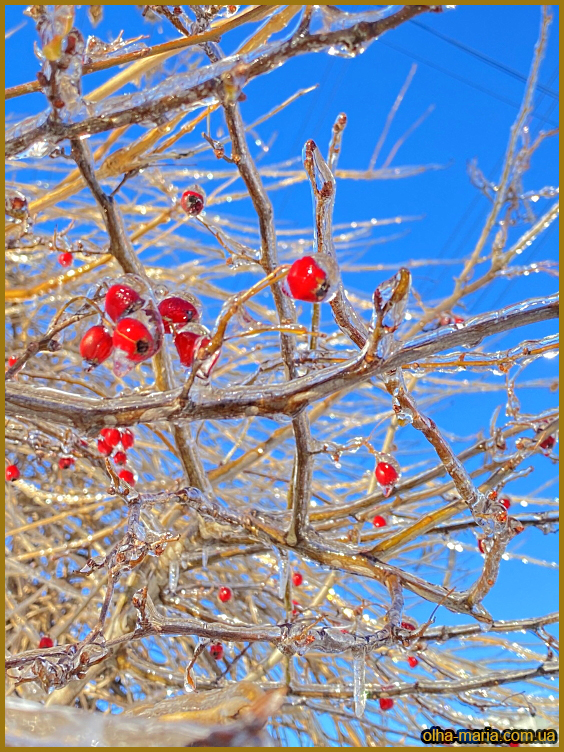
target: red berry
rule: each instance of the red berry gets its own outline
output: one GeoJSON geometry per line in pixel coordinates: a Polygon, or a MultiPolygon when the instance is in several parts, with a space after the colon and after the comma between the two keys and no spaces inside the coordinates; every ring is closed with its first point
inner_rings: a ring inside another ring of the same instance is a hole
{"type": "Polygon", "coordinates": [[[183,210],[190,216],[195,216],[201,213],[204,208],[205,201],[202,193],[194,190],[187,190],[181,195],[180,203],[183,210]]]}
{"type": "Polygon", "coordinates": [[[292,578],[292,579],[294,586],[298,587],[302,585],[303,581],[303,575],[299,572],[294,572],[292,578]]]}
{"type": "Polygon", "coordinates": [[[130,318],[123,318],[117,323],[113,337],[113,345],[123,351],[131,361],[136,363],[144,360],[154,352],[155,346],[154,340],[146,326],[141,322],[136,319],[130,318]]]}
{"type": "Polygon", "coordinates": [[[71,468],[75,463],[75,459],[72,457],[61,457],[59,460],[58,464],[60,469],[65,470],[71,468]]]}
{"type": "Polygon", "coordinates": [[[59,254],[58,259],[59,264],[64,267],[67,267],[73,264],[73,257],[72,253],[68,252],[64,252],[59,254]]]}
{"type": "Polygon", "coordinates": [[[415,631],[416,629],[416,625],[409,621],[402,621],[401,623],[401,627],[409,631],[415,631]]]}
{"type": "Polygon", "coordinates": [[[176,335],[174,342],[176,348],[182,365],[189,367],[192,365],[195,354],[194,352],[197,341],[201,338],[201,335],[195,332],[185,331],[176,335]]]}
{"type": "Polygon", "coordinates": [[[230,600],[232,596],[232,592],[230,588],[225,587],[221,587],[219,590],[218,595],[219,600],[224,603],[230,600]]]}
{"type": "Polygon", "coordinates": [[[411,669],[415,668],[418,664],[419,663],[418,659],[413,656],[409,656],[408,659],[408,663],[411,669]]]}
{"type": "Polygon", "coordinates": [[[219,643],[215,643],[217,644],[212,644],[210,647],[210,653],[215,660],[220,660],[223,656],[223,652],[224,654],[223,646],[219,643]]]}
{"type": "Polygon", "coordinates": [[[176,296],[164,299],[159,304],[158,308],[163,320],[164,329],[165,333],[171,333],[171,324],[183,324],[198,320],[199,313],[196,307],[189,301],[184,298],[176,296]]]}
{"type": "Polygon", "coordinates": [[[391,486],[396,482],[399,476],[395,467],[389,463],[383,462],[379,462],[376,467],[375,472],[376,478],[379,484],[383,486],[391,486]]]}
{"type": "Polygon", "coordinates": [[[48,636],[42,636],[39,642],[38,648],[49,648],[53,647],[54,643],[52,639],[48,636]]]}
{"type": "Polygon", "coordinates": [[[125,465],[127,461],[127,457],[126,453],[121,451],[117,451],[114,456],[114,463],[117,465],[125,465]]]}
{"type": "Polygon", "coordinates": [[[520,746],[519,743],[515,742],[510,742],[508,746],[513,747],[518,747],[520,746]]]}
{"type": "MultiPolygon", "coordinates": [[[[198,350],[202,349],[208,346],[211,341],[209,337],[203,336],[199,333],[187,331],[185,332],[180,332],[175,338],[174,342],[181,362],[184,366],[189,367],[192,365],[198,350]]],[[[219,356],[219,351],[210,358],[210,362],[213,357],[212,368],[219,356]]]]}
{"type": "Polygon", "coordinates": [[[113,448],[107,443],[105,439],[99,439],[97,443],[97,447],[99,452],[104,456],[110,456],[112,452],[113,448]]]}
{"type": "Polygon", "coordinates": [[[113,349],[113,342],[111,334],[101,325],[95,325],[88,330],[81,339],[79,349],[81,357],[93,367],[97,366],[109,357],[113,349]]]}
{"type": "Polygon", "coordinates": [[[5,474],[6,481],[14,481],[20,479],[20,473],[19,469],[16,464],[11,464],[6,467],[5,474]]]}
{"type": "Polygon", "coordinates": [[[133,312],[139,308],[141,304],[141,298],[137,291],[127,285],[121,284],[117,284],[110,287],[106,293],[105,302],[105,310],[109,317],[114,321],[118,321],[118,319],[133,312]]]}
{"type": "Polygon", "coordinates": [[[126,469],[124,469],[119,472],[119,478],[126,482],[129,486],[134,486],[136,481],[134,473],[126,469]]]}
{"type": "Polygon", "coordinates": [[[18,361],[18,357],[16,356],[10,356],[10,357],[8,360],[8,367],[10,368],[18,361]]]}
{"type": "Polygon", "coordinates": [[[464,323],[465,319],[463,317],[459,316],[455,316],[454,319],[454,324],[460,324],[464,323]]]}
{"type": "Polygon", "coordinates": [[[504,509],[509,509],[511,505],[511,502],[509,498],[508,497],[504,497],[500,499],[499,498],[500,503],[506,508],[504,509]]]}
{"type": "Polygon", "coordinates": [[[394,700],[391,698],[380,698],[379,701],[380,709],[384,711],[386,711],[392,709],[394,705],[394,700]]]}
{"type": "Polygon", "coordinates": [[[133,432],[129,429],[125,429],[121,431],[121,442],[123,449],[127,450],[133,446],[135,441],[133,432]]]}
{"type": "Polygon", "coordinates": [[[114,428],[103,428],[100,433],[107,445],[113,448],[117,446],[120,441],[121,437],[119,429],[114,428]]]}
{"type": "Polygon", "coordinates": [[[479,540],[478,538],[478,549],[480,553],[485,554],[486,552],[484,546],[484,539],[480,538],[479,540]]]}
{"type": "Polygon", "coordinates": [[[327,274],[316,261],[314,257],[310,256],[306,256],[295,261],[292,265],[286,279],[287,286],[293,298],[303,301],[315,303],[323,301],[327,296],[330,289],[330,282],[327,274]]]}
{"type": "Polygon", "coordinates": [[[373,520],[373,525],[378,528],[379,527],[383,527],[387,525],[386,519],[379,515],[376,515],[373,520]]]}
{"type": "Polygon", "coordinates": [[[555,446],[556,440],[554,436],[550,436],[541,442],[540,447],[541,448],[545,450],[551,450],[555,446]]]}

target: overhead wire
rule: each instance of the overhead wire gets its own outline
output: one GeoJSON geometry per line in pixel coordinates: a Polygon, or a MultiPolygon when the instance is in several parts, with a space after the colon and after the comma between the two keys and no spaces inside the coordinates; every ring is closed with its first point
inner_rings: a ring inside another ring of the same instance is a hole
{"type": "MultiPolygon", "coordinates": [[[[527,81],[527,77],[523,74],[485,54],[466,45],[458,40],[452,38],[428,26],[423,22],[411,19],[410,23],[422,29],[436,37],[469,54],[496,69],[503,72],[524,83],[527,81]]],[[[557,100],[559,99],[559,93],[540,83],[537,88],[540,92],[557,100]]]]}

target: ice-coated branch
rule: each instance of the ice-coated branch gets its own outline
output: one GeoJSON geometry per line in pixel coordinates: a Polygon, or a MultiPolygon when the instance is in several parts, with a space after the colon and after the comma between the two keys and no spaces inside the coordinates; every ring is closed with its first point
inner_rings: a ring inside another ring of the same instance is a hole
{"type": "Polygon", "coordinates": [[[6,386],[6,414],[13,417],[48,418],[93,435],[106,425],[128,426],[165,420],[178,420],[189,421],[279,414],[294,415],[306,406],[340,390],[353,387],[377,375],[417,361],[441,351],[466,344],[477,343],[486,337],[518,327],[559,317],[559,300],[557,295],[544,298],[537,298],[469,319],[461,329],[447,326],[446,330],[418,336],[397,349],[388,359],[367,365],[362,354],[348,361],[273,387],[234,387],[224,392],[215,388],[213,397],[201,396],[184,401],[179,400],[181,389],[155,394],[103,400],[83,397],[56,390],[9,382],[6,386]]]}
{"type": "Polygon", "coordinates": [[[507,520],[507,515],[500,503],[486,497],[475,485],[470,475],[458,458],[432,419],[422,414],[413,396],[409,394],[405,386],[401,371],[397,371],[385,377],[386,388],[393,397],[394,402],[403,413],[409,416],[413,427],[421,432],[433,447],[453,481],[460,498],[469,509],[477,522],[487,531],[493,528],[494,522],[502,522],[507,520]]]}
{"type": "Polygon", "coordinates": [[[277,547],[287,548],[330,568],[372,578],[384,584],[392,577],[396,577],[403,587],[431,602],[438,603],[455,612],[470,614],[478,619],[492,620],[482,608],[466,603],[464,594],[454,592],[428,582],[422,578],[379,560],[372,554],[354,546],[332,540],[325,540],[310,527],[303,538],[294,545],[289,543],[285,534],[280,528],[280,519],[254,508],[241,512],[228,508],[204,494],[198,493],[196,489],[181,489],[170,494],[171,500],[193,509],[205,518],[230,525],[236,529],[245,531],[256,541],[267,542],[277,547]]]}
{"type": "MultiPolygon", "coordinates": [[[[336,190],[336,180],[313,140],[308,140],[304,148],[304,167],[310,182],[314,206],[314,244],[316,252],[326,254],[334,260],[337,273],[339,269],[333,241],[332,221],[336,190]]],[[[338,272],[337,293],[330,303],[336,323],[339,327],[358,347],[362,348],[368,335],[366,326],[351,304],[346,295],[340,274],[338,272]]],[[[333,161],[336,162],[340,140],[344,126],[341,115],[334,127],[334,133],[339,134],[339,138],[334,137],[332,144],[337,144],[337,153],[333,145],[333,161]]]]}
{"type": "MultiPolygon", "coordinates": [[[[232,145],[232,157],[246,186],[258,217],[261,242],[261,266],[267,275],[272,273],[278,264],[278,256],[272,203],[269,198],[248,147],[244,125],[238,104],[228,96],[224,85],[222,92],[222,97],[226,122],[232,145]]],[[[288,503],[292,510],[292,516],[287,540],[292,544],[300,539],[307,524],[313,471],[313,457],[310,450],[311,440],[311,432],[308,418],[305,412],[293,416],[292,424],[296,448],[292,481],[289,490],[288,503]]],[[[296,323],[295,307],[283,293],[280,282],[274,282],[271,287],[280,324],[285,325],[296,323]]],[[[295,361],[296,346],[294,336],[281,331],[280,338],[280,348],[288,380],[295,380],[297,376],[295,361]]]]}
{"type": "MultiPolygon", "coordinates": [[[[486,672],[479,676],[455,680],[448,680],[405,682],[397,682],[393,684],[378,687],[373,685],[366,685],[365,689],[368,699],[377,699],[381,697],[420,696],[428,695],[447,695],[451,696],[459,693],[494,687],[509,683],[524,681],[538,677],[556,677],[559,672],[559,663],[550,661],[538,664],[533,668],[486,672]]],[[[352,687],[345,685],[319,685],[293,685],[290,692],[303,697],[330,697],[334,698],[351,697],[353,693],[352,687]]]]}
{"type": "MultiPolygon", "coordinates": [[[[23,132],[6,141],[5,154],[7,158],[13,157],[40,141],[47,139],[55,144],[66,139],[73,139],[108,131],[121,126],[150,121],[157,122],[172,111],[197,105],[210,98],[217,98],[224,81],[224,74],[228,69],[221,61],[221,73],[216,74],[212,65],[207,78],[187,88],[183,87],[160,96],[156,93],[139,104],[97,115],[76,123],[46,122],[23,132]]],[[[441,6],[405,6],[394,14],[373,22],[362,21],[346,29],[312,35],[299,35],[254,54],[245,63],[237,55],[229,61],[236,71],[240,86],[258,76],[269,72],[297,55],[325,50],[337,45],[355,51],[371,40],[423,13],[441,6]]]]}
{"type": "Polygon", "coordinates": [[[386,621],[390,628],[399,628],[401,624],[401,620],[404,603],[403,592],[400,579],[397,575],[391,575],[385,580],[390,594],[391,603],[386,616],[386,621]]]}
{"type": "MultiPolygon", "coordinates": [[[[521,619],[509,620],[495,620],[488,628],[488,633],[502,633],[516,631],[529,630],[533,632],[542,627],[559,622],[559,612],[554,612],[544,616],[521,619]]],[[[435,641],[442,642],[451,639],[468,637],[483,634],[483,630],[481,625],[475,623],[466,625],[428,627],[425,632],[423,640],[428,641],[435,641]]]]}
{"type": "Polygon", "coordinates": [[[138,622],[133,636],[137,639],[151,635],[195,635],[204,640],[227,642],[267,642],[276,646],[281,652],[291,655],[297,653],[302,655],[311,650],[327,653],[341,653],[360,645],[366,650],[372,650],[391,645],[394,640],[390,631],[385,628],[371,635],[356,635],[338,628],[311,626],[306,622],[301,622],[271,625],[234,625],[223,622],[206,622],[198,619],[186,617],[178,618],[166,617],[160,614],[147,593],[147,587],[134,594],[133,602],[138,614],[138,622]]]}

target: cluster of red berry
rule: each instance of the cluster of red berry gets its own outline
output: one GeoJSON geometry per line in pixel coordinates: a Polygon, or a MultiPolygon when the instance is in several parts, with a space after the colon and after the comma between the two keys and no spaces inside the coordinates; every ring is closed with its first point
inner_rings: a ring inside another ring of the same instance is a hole
{"type": "MultiPolygon", "coordinates": [[[[209,331],[199,323],[202,309],[198,300],[190,294],[175,295],[165,298],[156,307],[149,294],[144,295],[140,292],[141,282],[129,275],[125,281],[113,284],[106,293],[104,305],[105,313],[116,324],[112,333],[103,323],[93,326],[83,335],[79,348],[81,356],[91,368],[97,367],[114,353],[114,374],[124,376],[131,368],[156,354],[160,348],[163,333],[173,335],[180,362],[187,367],[191,366],[199,352],[211,342],[209,331]]],[[[220,356],[219,349],[202,364],[199,374],[206,379],[220,356]]]]}
{"type": "Polygon", "coordinates": [[[107,316],[116,324],[112,334],[103,324],[92,326],[82,337],[79,350],[82,357],[92,368],[98,366],[114,352],[114,373],[119,376],[124,375],[137,364],[153,356],[159,350],[162,337],[162,325],[149,294],[143,295],[139,292],[140,281],[128,274],[127,280],[113,285],[107,290],[104,306],[107,316]]]}
{"type": "MultiPolygon", "coordinates": [[[[98,451],[105,457],[109,457],[113,454],[113,460],[116,465],[121,466],[127,464],[127,457],[126,450],[132,447],[135,441],[133,432],[127,428],[121,431],[116,428],[103,428],[100,433],[100,437],[97,443],[98,451]],[[122,449],[116,449],[120,443],[122,449]]],[[[125,468],[119,471],[119,478],[123,480],[131,486],[135,485],[136,479],[133,472],[125,468]]]]}

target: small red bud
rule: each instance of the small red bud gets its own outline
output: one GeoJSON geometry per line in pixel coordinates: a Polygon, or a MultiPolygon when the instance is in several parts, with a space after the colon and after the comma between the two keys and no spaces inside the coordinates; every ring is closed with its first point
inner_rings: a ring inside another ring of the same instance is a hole
{"type": "Polygon", "coordinates": [[[42,636],[39,642],[38,647],[42,649],[43,648],[50,648],[54,646],[54,644],[53,639],[46,635],[42,636]]]}
{"type": "Polygon", "coordinates": [[[299,572],[294,572],[292,578],[292,579],[294,586],[298,587],[302,585],[303,581],[303,575],[299,572]]]}
{"type": "Polygon", "coordinates": [[[59,460],[58,464],[60,469],[63,470],[69,469],[69,468],[73,467],[75,463],[75,459],[72,457],[60,457],[59,460]]]}
{"type": "Polygon", "coordinates": [[[16,356],[10,356],[8,360],[8,367],[10,368],[17,363],[18,359],[18,357],[16,356]]]}
{"type": "Polygon", "coordinates": [[[511,502],[509,498],[508,497],[504,497],[500,499],[499,498],[500,503],[504,506],[506,510],[510,508],[511,504],[511,502]]]}
{"type": "Polygon", "coordinates": [[[411,669],[415,668],[418,664],[419,662],[417,658],[413,656],[409,656],[408,659],[408,663],[411,669]]]}

